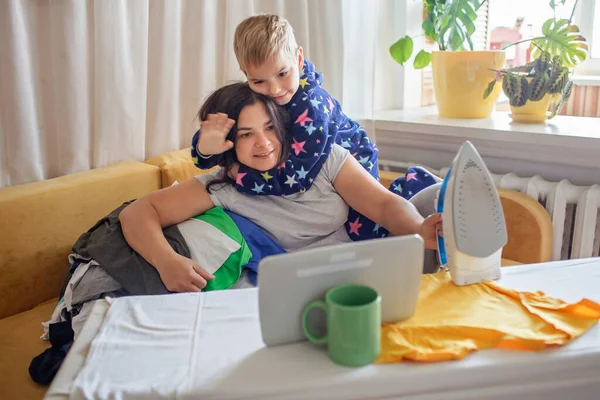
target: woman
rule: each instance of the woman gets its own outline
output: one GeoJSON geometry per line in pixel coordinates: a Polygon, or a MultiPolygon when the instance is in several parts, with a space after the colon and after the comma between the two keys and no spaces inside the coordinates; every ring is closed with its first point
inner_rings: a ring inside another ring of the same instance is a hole
{"type": "MultiPolygon", "coordinates": [[[[349,206],[384,227],[394,235],[419,234],[424,238],[426,248],[436,248],[436,232],[441,222],[441,216],[436,214],[424,219],[412,204],[384,188],[342,147],[335,144],[309,191],[285,197],[265,196],[251,196],[238,193],[232,184],[238,162],[260,171],[269,171],[286,159],[291,146],[286,135],[286,115],[268,98],[252,92],[245,83],[234,83],[218,90],[208,99],[198,114],[203,122],[203,130],[213,129],[228,133],[226,138],[234,143],[234,148],[222,154],[219,164],[222,168],[210,174],[202,175],[172,187],[163,189],[140,198],[125,208],[119,216],[123,233],[129,245],[159,271],[161,280],[170,291],[200,291],[213,276],[192,260],[175,252],[163,235],[162,228],[176,224],[218,206],[244,216],[258,225],[288,251],[341,243],[351,241],[344,227],[349,206]]],[[[293,185],[297,183],[292,175],[285,184],[293,185]]],[[[252,190],[261,191],[262,187],[257,186],[252,190]]],[[[302,170],[297,173],[302,178],[302,170]]]]}

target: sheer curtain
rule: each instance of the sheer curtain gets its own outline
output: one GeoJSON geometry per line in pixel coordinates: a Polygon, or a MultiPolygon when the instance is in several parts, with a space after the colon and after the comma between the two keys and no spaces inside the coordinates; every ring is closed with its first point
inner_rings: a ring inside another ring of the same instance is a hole
{"type": "Polygon", "coordinates": [[[324,75],[326,89],[342,103],[347,114],[356,119],[370,118],[373,107],[378,21],[378,2],[354,0],[95,0],[9,0],[0,3],[0,187],[31,182],[107,165],[124,160],[144,160],[155,155],[187,146],[196,127],[195,115],[207,93],[232,80],[243,79],[233,53],[233,33],[240,20],[257,13],[278,13],[289,20],[306,55],[324,75]]]}

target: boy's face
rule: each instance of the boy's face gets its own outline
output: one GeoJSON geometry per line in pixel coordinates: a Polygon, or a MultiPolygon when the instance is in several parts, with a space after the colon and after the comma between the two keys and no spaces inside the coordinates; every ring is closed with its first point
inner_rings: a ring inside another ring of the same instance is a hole
{"type": "Polygon", "coordinates": [[[303,50],[299,46],[297,59],[290,59],[290,57],[282,54],[257,66],[249,66],[245,72],[251,89],[255,92],[265,95],[273,99],[277,104],[282,105],[289,103],[292,97],[298,89],[299,83],[299,72],[303,65],[303,50]]]}

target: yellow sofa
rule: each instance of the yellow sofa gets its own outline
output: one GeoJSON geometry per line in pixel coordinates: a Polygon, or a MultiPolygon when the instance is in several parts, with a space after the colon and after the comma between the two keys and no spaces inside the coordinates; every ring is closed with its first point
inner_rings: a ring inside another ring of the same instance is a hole
{"type": "MultiPolygon", "coordinates": [[[[57,301],[57,297],[68,267],[67,257],[76,239],[99,219],[124,202],[170,185],[176,180],[180,182],[202,172],[193,165],[187,149],[153,157],[145,162],[124,162],[102,168],[34,183],[0,189],[0,399],[41,399],[47,387],[37,385],[29,378],[28,369],[31,359],[49,347],[49,343],[41,339],[42,329],[41,322],[49,319],[57,301]]],[[[382,172],[382,183],[387,186],[398,174],[382,172]]]]}
{"type": "Polygon", "coordinates": [[[203,172],[194,166],[187,148],[155,157],[143,162],[128,161],[106,167],[33,183],[0,189],[0,400],[42,399],[48,387],[35,384],[29,377],[28,370],[30,360],[50,346],[49,342],[41,339],[42,329],[41,323],[49,319],[55,306],[68,266],[67,258],[73,245],[79,236],[90,228],[102,217],[124,202],[170,185],[176,180],[181,181],[203,172]]]}

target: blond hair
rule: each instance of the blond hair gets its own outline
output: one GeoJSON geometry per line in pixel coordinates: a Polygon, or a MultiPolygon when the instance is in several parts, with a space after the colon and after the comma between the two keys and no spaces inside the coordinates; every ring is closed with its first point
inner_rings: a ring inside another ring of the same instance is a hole
{"type": "Polygon", "coordinates": [[[268,14],[263,14],[247,18],[237,26],[234,37],[234,51],[238,62],[242,71],[246,72],[249,65],[258,66],[281,53],[294,59],[297,54],[298,47],[292,27],[287,20],[276,15],[268,14]]]}

